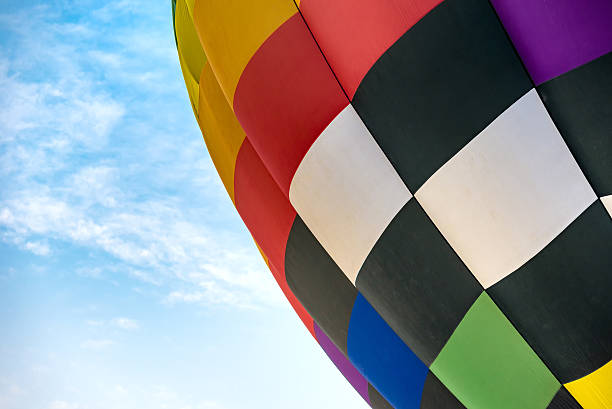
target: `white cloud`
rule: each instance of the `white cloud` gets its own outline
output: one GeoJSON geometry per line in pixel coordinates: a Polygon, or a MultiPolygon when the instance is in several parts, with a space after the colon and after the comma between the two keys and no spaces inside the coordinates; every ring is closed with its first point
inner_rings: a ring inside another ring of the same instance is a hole
{"type": "Polygon", "coordinates": [[[228,407],[217,402],[211,401],[203,401],[205,402],[200,402],[200,403],[193,406],[191,405],[181,407],[181,409],[225,409],[228,407]]]}
{"type": "Polygon", "coordinates": [[[159,286],[161,285],[160,280],[155,278],[152,274],[140,270],[134,269],[130,269],[128,272],[129,276],[133,277],[144,283],[151,284],[155,286],[159,286]]]}
{"type": "Polygon", "coordinates": [[[48,245],[44,243],[38,242],[31,242],[29,241],[25,243],[25,248],[35,254],[41,256],[46,256],[50,254],[50,249],[48,245]]]}
{"type": "Polygon", "coordinates": [[[61,153],[65,150],[72,149],[77,145],[84,145],[90,148],[100,148],[105,144],[109,135],[125,113],[123,105],[102,91],[96,90],[92,81],[80,72],[71,72],[69,76],[63,76],[55,82],[29,82],[22,80],[19,74],[8,74],[10,63],[5,60],[0,62],[0,85],[4,90],[0,99],[0,128],[2,132],[1,141],[6,142],[28,138],[37,134],[45,137],[36,144],[31,143],[19,147],[27,147],[35,153],[54,151],[61,153]]]}
{"type": "Polygon", "coordinates": [[[116,183],[119,177],[119,169],[107,166],[98,166],[88,166],[80,169],[72,175],[67,188],[72,195],[77,197],[89,205],[99,204],[106,207],[116,207],[121,196],[121,192],[116,187],[116,183]]]}
{"type": "MultiPolygon", "coordinates": [[[[19,197],[4,203],[5,207],[0,209],[0,223],[11,230],[14,235],[27,239],[32,236],[43,236],[103,250],[130,266],[128,274],[144,282],[156,284],[178,279],[180,283],[191,285],[191,289],[171,291],[166,300],[170,302],[177,301],[234,305],[242,307],[262,303],[266,305],[277,305],[281,299],[254,246],[233,251],[235,244],[230,240],[219,241],[205,226],[200,226],[184,219],[182,215],[167,204],[151,202],[124,204],[119,210],[92,216],[87,207],[78,207],[43,192],[23,192],[19,197]]],[[[83,189],[69,190],[69,199],[75,203],[83,194],[83,189]]],[[[43,254],[47,249],[41,246],[38,250],[43,254]]],[[[96,186],[95,178],[87,184],[96,186]]],[[[103,198],[89,203],[100,202],[103,198]]],[[[77,175],[72,180],[82,177],[77,175]]]]}
{"type": "Polygon", "coordinates": [[[158,385],[153,388],[152,395],[156,400],[167,401],[175,401],[178,397],[177,393],[168,387],[164,385],[158,385]]]}
{"type": "Polygon", "coordinates": [[[136,330],[140,328],[140,323],[136,320],[124,317],[118,317],[108,320],[87,320],[85,323],[89,326],[95,328],[114,328],[123,330],[130,331],[136,330]]]}
{"type": "Polygon", "coordinates": [[[135,320],[123,317],[113,318],[112,323],[114,326],[124,330],[136,330],[140,328],[140,324],[135,320]]]}
{"type": "Polygon", "coordinates": [[[109,21],[113,18],[115,18],[120,14],[132,13],[142,11],[143,5],[135,1],[125,0],[117,0],[108,2],[109,3],[104,6],[100,8],[93,11],[92,14],[95,17],[105,22],[109,21]]]}
{"type": "MultiPolygon", "coordinates": [[[[0,56],[0,87],[7,91],[0,95],[0,179],[5,187],[0,202],[0,227],[3,240],[38,255],[60,254],[62,246],[72,246],[111,257],[112,270],[96,265],[81,265],[75,271],[82,276],[97,278],[120,274],[157,287],[167,303],[184,302],[241,307],[276,306],[283,302],[279,291],[244,228],[236,233],[238,221],[207,156],[193,117],[174,119],[171,112],[159,112],[159,100],[175,97],[173,104],[188,103],[177,64],[171,29],[154,31],[123,25],[103,38],[94,36],[106,26],[98,21],[147,12],[147,2],[119,0],[89,11],[91,17],[69,23],[57,23],[58,12],[43,6],[14,16],[0,16],[0,21],[13,37],[14,46],[23,51],[8,58],[0,56]],[[185,96],[176,97],[177,83],[185,96]],[[231,219],[227,226],[218,217],[231,219]]],[[[87,8],[86,4],[71,3],[73,7],[87,8]]]]}
{"type": "Polygon", "coordinates": [[[90,267],[86,268],[80,268],[76,270],[76,272],[79,276],[97,279],[99,279],[103,278],[103,269],[99,267],[90,267]]]}
{"type": "Polygon", "coordinates": [[[114,341],[113,341],[109,339],[89,339],[84,341],[83,341],[80,346],[84,349],[97,351],[105,349],[113,345],[114,345],[114,341]]]}
{"type": "Polygon", "coordinates": [[[89,56],[101,64],[109,68],[113,69],[117,69],[121,67],[122,63],[122,58],[120,54],[102,51],[100,50],[89,50],[89,56]]]}
{"type": "Polygon", "coordinates": [[[80,409],[82,405],[76,404],[78,403],[64,401],[60,400],[56,400],[51,403],[48,407],[50,409],[80,409]]]}
{"type": "Polygon", "coordinates": [[[100,320],[87,320],[86,323],[88,326],[95,327],[101,327],[105,325],[105,322],[100,320]]]}

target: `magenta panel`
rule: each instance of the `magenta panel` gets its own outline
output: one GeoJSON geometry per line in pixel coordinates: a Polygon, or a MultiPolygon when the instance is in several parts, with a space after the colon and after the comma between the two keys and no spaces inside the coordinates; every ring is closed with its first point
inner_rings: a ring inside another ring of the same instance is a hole
{"type": "Polygon", "coordinates": [[[370,403],[368,391],[368,382],[363,376],[352,364],[336,346],[315,322],[314,325],[315,336],[320,345],[325,352],[338,369],[366,402],[370,403]]]}

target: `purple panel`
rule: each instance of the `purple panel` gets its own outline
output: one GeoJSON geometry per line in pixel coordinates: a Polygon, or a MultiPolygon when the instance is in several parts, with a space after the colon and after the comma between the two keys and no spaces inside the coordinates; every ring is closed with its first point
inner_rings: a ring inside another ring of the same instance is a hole
{"type": "Polygon", "coordinates": [[[556,77],[612,51],[612,0],[491,0],[504,26],[536,85],[556,77]]]}
{"type": "Polygon", "coordinates": [[[327,336],[319,326],[315,322],[314,327],[316,338],[319,343],[326,354],[353,387],[369,405],[370,402],[368,392],[368,382],[356,368],[351,363],[327,336]]]}

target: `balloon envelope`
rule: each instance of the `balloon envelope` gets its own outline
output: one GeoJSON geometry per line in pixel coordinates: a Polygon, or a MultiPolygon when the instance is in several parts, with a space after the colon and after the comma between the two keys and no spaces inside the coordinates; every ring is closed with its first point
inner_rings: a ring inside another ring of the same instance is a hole
{"type": "Polygon", "coordinates": [[[180,64],[193,109],[219,176],[275,279],[307,329],[355,389],[374,408],[471,408],[494,409],[561,408],[612,409],[612,23],[612,3],[608,0],[334,0],[173,0],[174,27],[180,64]]]}

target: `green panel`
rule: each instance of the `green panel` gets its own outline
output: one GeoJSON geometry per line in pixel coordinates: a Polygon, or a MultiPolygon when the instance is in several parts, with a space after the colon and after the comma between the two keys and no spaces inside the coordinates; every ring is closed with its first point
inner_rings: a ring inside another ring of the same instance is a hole
{"type": "Polygon", "coordinates": [[[561,386],[544,364],[484,291],[472,306],[432,365],[431,370],[455,395],[468,409],[545,409],[561,386]]]}
{"type": "Polygon", "coordinates": [[[176,0],[171,0],[172,12],[173,32],[174,32],[175,44],[178,49],[178,44],[176,34],[176,24],[175,20],[176,8],[176,0]]]}

